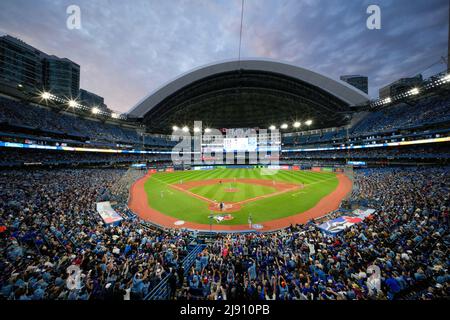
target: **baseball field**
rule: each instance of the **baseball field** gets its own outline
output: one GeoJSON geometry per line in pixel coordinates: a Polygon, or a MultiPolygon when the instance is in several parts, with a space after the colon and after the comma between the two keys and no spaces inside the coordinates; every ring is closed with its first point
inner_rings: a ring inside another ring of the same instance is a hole
{"type": "Polygon", "coordinates": [[[351,190],[351,185],[345,175],[325,172],[256,169],[219,169],[200,171],[187,171],[165,172],[149,174],[135,183],[132,188],[129,207],[141,217],[150,221],[172,227],[187,227],[201,229],[231,229],[240,230],[249,228],[249,221],[260,229],[276,228],[283,224],[298,223],[299,218],[303,221],[338,206],[343,197],[351,190]]]}

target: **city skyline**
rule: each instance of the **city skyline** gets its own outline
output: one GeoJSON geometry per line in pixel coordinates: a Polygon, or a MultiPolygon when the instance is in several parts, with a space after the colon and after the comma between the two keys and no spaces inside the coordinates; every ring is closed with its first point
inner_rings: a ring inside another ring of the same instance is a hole
{"type": "MultiPolygon", "coordinates": [[[[67,58],[81,65],[81,87],[104,97],[107,105],[114,110],[126,112],[151,92],[172,79],[192,69],[218,61],[238,58],[241,1],[176,1],[169,3],[143,1],[131,4],[117,2],[99,1],[94,4],[86,1],[40,1],[40,5],[24,0],[13,1],[7,0],[0,3],[0,35],[9,34],[49,54],[67,58]],[[81,29],[70,30],[66,27],[67,7],[74,4],[81,8],[81,29]]],[[[447,56],[448,22],[448,4],[447,0],[417,1],[404,2],[384,0],[377,3],[381,10],[381,30],[369,30],[366,26],[368,1],[355,1],[343,7],[332,1],[263,1],[245,0],[241,58],[263,58],[280,60],[321,73],[334,79],[346,74],[360,74],[369,77],[369,95],[375,99],[379,88],[401,77],[407,77],[432,69],[445,70],[445,65],[438,62],[441,56],[447,56]]]]}

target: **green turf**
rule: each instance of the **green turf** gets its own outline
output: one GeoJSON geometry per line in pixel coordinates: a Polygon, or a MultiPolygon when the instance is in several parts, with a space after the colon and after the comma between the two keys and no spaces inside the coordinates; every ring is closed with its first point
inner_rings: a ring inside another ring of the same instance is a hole
{"type": "Polygon", "coordinates": [[[278,192],[274,187],[245,183],[237,182],[225,182],[221,184],[206,185],[204,186],[195,187],[188,190],[209,199],[218,201],[229,202],[237,202],[252,198],[278,192]],[[236,192],[227,192],[228,188],[232,188],[236,190],[236,192]]]}
{"type": "MultiPolygon", "coordinates": [[[[176,190],[168,185],[188,181],[194,181],[214,179],[242,178],[253,179],[265,179],[297,184],[303,183],[305,187],[301,190],[292,191],[271,197],[261,199],[244,204],[240,210],[232,213],[234,219],[229,221],[223,221],[219,224],[231,225],[247,223],[248,216],[251,212],[254,224],[285,217],[305,211],[313,207],[325,196],[335,190],[338,185],[338,181],[334,173],[303,171],[291,171],[279,170],[273,175],[267,175],[260,169],[216,169],[207,171],[184,171],[169,173],[157,173],[151,176],[145,183],[145,189],[147,193],[149,205],[153,208],[167,215],[182,220],[206,224],[210,223],[208,217],[211,213],[206,202],[181,191],[176,190]]],[[[260,189],[260,185],[247,185],[240,193],[234,195],[243,199],[255,197],[260,192],[266,194],[274,191],[260,189]]],[[[219,195],[225,197],[230,197],[234,196],[220,191],[220,185],[213,196],[214,191],[208,192],[206,186],[194,188],[196,193],[200,192],[204,196],[219,201],[231,201],[224,198],[220,199],[219,195]]],[[[235,198],[233,202],[240,201],[235,198]]]]}

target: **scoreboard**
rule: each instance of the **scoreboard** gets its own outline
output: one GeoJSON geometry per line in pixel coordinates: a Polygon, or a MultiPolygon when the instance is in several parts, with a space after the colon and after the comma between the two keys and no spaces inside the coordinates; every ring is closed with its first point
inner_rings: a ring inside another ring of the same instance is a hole
{"type": "Polygon", "coordinates": [[[223,143],[223,150],[226,152],[235,152],[233,151],[242,152],[256,152],[258,144],[257,138],[256,136],[254,137],[248,137],[240,138],[242,137],[232,138],[224,138],[223,143]]]}
{"type": "Polygon", "coordinates": [[[227,129],[226,134],[218,139],[216,138],[209,141],[208,137],[204,137],[202,143],[202,152],[210,153],[211,152],[221,153],[223,152],[227,153],[234,152],[247,152],[270,151],[276,152],[281,150],[281,140],[279,134],[258,134],[255,130],[249,129],[227,129]]]}

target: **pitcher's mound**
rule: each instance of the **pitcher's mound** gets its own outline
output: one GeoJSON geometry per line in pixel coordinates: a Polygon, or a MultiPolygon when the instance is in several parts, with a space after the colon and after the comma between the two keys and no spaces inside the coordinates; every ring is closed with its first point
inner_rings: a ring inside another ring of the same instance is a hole
{"type": "Polygon", "coordinates": [[[237,192],[240,190],[237,188],[227,188],[223,191],[231,193],[237,192]]]}

